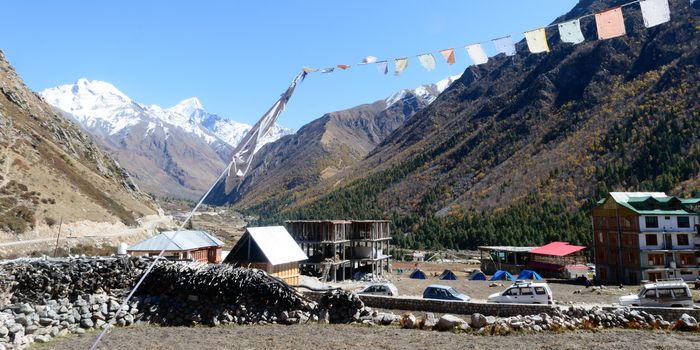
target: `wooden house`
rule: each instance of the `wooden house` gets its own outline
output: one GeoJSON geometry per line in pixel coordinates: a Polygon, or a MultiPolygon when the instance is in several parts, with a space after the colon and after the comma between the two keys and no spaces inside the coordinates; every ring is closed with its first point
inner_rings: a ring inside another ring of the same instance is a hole
{"type": "Polygon", "coordinates": [[[300,278],[299,262],[308,258],[283,226],[272,226],[268,227],[253,227],[247,228],[245,233],[232,249],[223,263],[228,263],[243,267],[256,268],[263,270],[271,275],[279,278],[290,285],[299,285],[300,278]]]}

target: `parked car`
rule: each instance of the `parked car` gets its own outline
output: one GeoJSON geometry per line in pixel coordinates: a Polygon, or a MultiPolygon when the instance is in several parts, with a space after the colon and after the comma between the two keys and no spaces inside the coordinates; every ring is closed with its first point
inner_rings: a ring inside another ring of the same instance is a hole
{"type": "Polygon", "coordinates": [[[547,283],[543,282],[527,282],[518,280],[504,291],[492,294],[488,298],[488,302],[499,303],[514,303],[537,304],[553,304],[553,297],[552,292],[547,283]]]}
{"type": "Polygon", "coordinates": [[[435,285],[430,285],[424,290],[423,294],[423,298],[428,299],[454,300],[463,301],[468,301],[472,299],[468,296],[458,292],[452,287],[443,285],[433,284],[435,285]]]}
{"type": "Polygon", "coordinates": [[[399,296],[398,290],[394,284],[390,283],[378,283],[370,285],[358,292],[358,294],[380,295],[393,296],[399,296]]]}
{"type": "Polygon", "coordinates": [[[637,295],[629,295],[620,297],[620,304],[624,306],[650,306],[673,307],[694,307],[691,292],[686,282],[681,279],[670,279],[668,280],[660,280],[654,283],[645,284],[637,295]]]}

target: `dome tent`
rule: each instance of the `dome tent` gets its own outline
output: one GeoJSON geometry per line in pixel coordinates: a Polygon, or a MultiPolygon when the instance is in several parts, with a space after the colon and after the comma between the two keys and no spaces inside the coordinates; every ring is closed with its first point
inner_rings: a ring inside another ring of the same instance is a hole
{"type": "Polygon", "coordinates": [[[503,270],[499,270],[491,277],[490,281],[500,280],[515,280],[514,276],[508,272],[503,270]]]}
{"type": "Polygon", "coordinates": [[[439,277],[440,280],[457,280],[456,276],[452,271],[445,269],[439,277]]]}
{"type": "Polygon", "coordinates": [[[418,269],[411,273],[410,278],[413,279],[426,279],[426,275],[419,269],[418,269]]]}
{"type": "Polygon", "coordinates": [[[517,278],[517,279],[522,280],[528,280],[526,279],[535,280],[542,280],[542,278],[537,272],[530,270],[525,270],[521,271],[517,278]]]}
{"type": "Polygon", "coordinates": [[[469,279],[470,280],[486,280],[486,276],[485,275],[482,271],[478,270],[475,271],[470,274],[469,279]]]}

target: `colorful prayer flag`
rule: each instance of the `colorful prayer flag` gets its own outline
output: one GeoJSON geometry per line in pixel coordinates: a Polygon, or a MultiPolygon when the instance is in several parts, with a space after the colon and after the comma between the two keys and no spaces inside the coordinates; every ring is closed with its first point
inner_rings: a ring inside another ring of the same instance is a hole
{"type": "Polygon", "coordinates": [[[316,72],[319,70],[317,69],[312,68],[304,67],[303,70],[305,73],[309,73],[316,72]]]}
{"type": "Polygon", "coordinates": [[[320,71],[322,73],[330,73],[334,71],[334,68],[332,67],[328,67],[330,68],[325,68],[320,71]]]}
{"type": "Polygon", "coordinates": [[[608,39],[624,35],[626,34],[623,15],[620,7],[595,14],[596,28],[597,28],[598,36],[600,40],[608,39]]]}
{"type": "Polygon", "coordinates": [[[524,33],[528,47],[531,53],[549,52],[550,50],[547,42],[545,28],[540,28],[538,29],[529,31],[524,33]]]}
{"type": "Polygon", "coordinates": [[[483,64],[488,62],[488,57],[483,49],[480,44],[472,44],[474,45],[469,45],[465,47],[469,56],[474,62],[475,65],[478,65],[483,64]]]}
{"type": "Polygon", "coordinates": [[[379,72],[383,74],[387,74],[388,72],[388,65],[387,61],[379,61],[381,62],[376,62],[377,66],[379,72]]]}
{"type": "Polygon", "coordinates": [[[395,64],[396,68],[395,73],[396,76],[400,75],[407,67],[408,65],[408,58],[398,58],[400,59],[395,59],[395,64]]]}
{"type": "Polygon", "coordinates": [[[559,24],[558,27],[561,40],[566,43],[577,44],[582,42],[585,40],[580,28],[580,23],[578,19],[559,24]]]}
{"type": "Polygon", "coordinates": [[[426,70],[431,71],[436,68],[436,61],[433,55],[429,53],[427,54],[422,54],[418,56],[418,59],[420,63],[426,70]]]}
{"type": "Polygon", "coordinates": [[[446,59],[447,63],[451,65],[455,63],[455,60],[454,49],[452,48],[448,49],[442,50],[440,52],[443,56],[446,59]]]}
{"type": "Polygon", "coordinates": [[[644,22],[645,27],[649,28],[666,22],[670,21],[670,11],[669,7],[668,0],[642,0],[639,2],[644,22]]]}
{"type": "Polygon", "coordinates": [[[350,66],[345,64],[340,64],[335,67],[345,70],[349,68],[350,68],[350,66]]]}
{"type": "Polygon", "coordinates": [[[377,58],[373,56],[368,56],[364,58],[360,64],[366,64],[375,63],[377,60],[377,58]]]}
{"type": "Polygon", "coordinates": [[[512,56],[516,54],[516,49],[513,41],[510,36],[500,38],[491,40],[495,46],[499,53],[503,53],[507,56],[512,56]]]}

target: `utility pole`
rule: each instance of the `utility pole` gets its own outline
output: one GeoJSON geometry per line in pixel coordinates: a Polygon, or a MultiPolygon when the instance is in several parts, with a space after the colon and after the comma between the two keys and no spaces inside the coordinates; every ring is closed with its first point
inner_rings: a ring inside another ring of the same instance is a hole
{"type": "Polygon", "coordinates": [[[60,218],[59,226],[56,243],[54,253],[53,255],[55,259],[57,252],[60,236],[62,225],[62,215],[60,218]]]}

